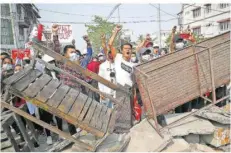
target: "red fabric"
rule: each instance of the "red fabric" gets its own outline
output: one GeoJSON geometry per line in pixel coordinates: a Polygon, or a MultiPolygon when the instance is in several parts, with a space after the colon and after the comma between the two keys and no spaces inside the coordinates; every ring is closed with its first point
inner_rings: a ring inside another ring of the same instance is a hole
{"type": "Polygon", "coordinates": [[[19,107],[27,102],[25,100],[20,98],[20,100],[15,102],[15,107],[19,107]]]}
{"type": "Polygon", "coordinates": [[[138,103],[137,97],[135,93],[134,95],[134,106],[133,111],[134,109],[135,120],[140,121],[141,119],[142,110],[140,105],[138,103]]]}
{"type": "Polygon", "coordinates": [[[195,42],[195,40],[194,36],[187,33],[181,33],[180,36],[180,38],[185,39],[190,41],[195,42]]]}
{"type": "Polygon", "coordinates": [[[41,24],[39,24],[37,30],[38,28],[38,36],[37,37],[40,42],[42,39],[43,25],[41,24]]]}
{"type": "MultiPolygon", "coordinates": [[[[97,61],[91,61],[87,66],[87,68],[88,70],[97,74],[98,74],[99,70],[99,67],[101,63],[97,61]]],[[[88,82],[90,82],[92,80],[91,77],[87,77],[85,81],[88,82]]]]}
{"type": "Polygon", "coordinates": [[[91,61],[87,66],[87,68],[88,70],[93,72],[97,74],[98,74],[99,70],[100,62],[96,61],[91,61]]]}

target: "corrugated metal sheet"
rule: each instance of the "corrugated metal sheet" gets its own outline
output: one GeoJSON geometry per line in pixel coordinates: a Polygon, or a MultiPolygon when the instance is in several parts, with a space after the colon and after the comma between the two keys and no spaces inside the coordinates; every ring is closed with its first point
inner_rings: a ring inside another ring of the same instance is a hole
{"type": "Polygon", "coordinates": [[[227,83],[230,81],[230,32],[228,32],[223,34],[209,39],[195,45],[199,47],[192,48],[192,46],[184,49],[184,50],[167,55],[162,57],[140,65],[135,68],[135,74],[137,83],[140,90],[141,95],[145,108],[147,115],[151,117],[162,114],[179,106],[195,98],[200,96],[201,92],[203,94],[208,91],[212,91],[212,85],[210,69],[209,54],[209,50],[201,47],[208,47],[211,52],[211,56],[213,64],[213,69],[215,86],[217,87],[227,83]],[[194,50],[197,55],[198,59],[198,66],[196,63],[196,55],[194,54],[194,50]]]}

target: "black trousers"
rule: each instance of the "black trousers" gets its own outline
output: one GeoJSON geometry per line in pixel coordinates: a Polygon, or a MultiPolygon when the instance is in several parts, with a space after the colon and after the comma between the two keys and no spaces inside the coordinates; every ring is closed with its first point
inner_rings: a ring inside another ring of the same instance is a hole
{"type": "MultiPolygon", "coordinates": [[[[47,123],[48,124],[50,124],[53,120],[53,115],[50,113],[46,111],[39,108],[40,117],[40,121],[41,120],[47,123]]],[[[76,127],[73,125],[68,123],[68,129],[71,135],[75,134],[76,132],[76,127]]],[[[58,129],[62,130],[63,132],[62,125],[62,119],[56,116],[55,116],[57,123],[58,129]]],[[[51,134],[50,130],[46,129],[45,128],[46,135],[48,136],[52,135],[51,134]]]]}

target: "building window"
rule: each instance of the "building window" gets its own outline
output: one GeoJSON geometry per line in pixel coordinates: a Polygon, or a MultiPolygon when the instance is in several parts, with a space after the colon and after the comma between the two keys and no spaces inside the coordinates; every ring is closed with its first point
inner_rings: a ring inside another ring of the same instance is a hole
{"type": "Polygon", "coordinates": [[[193,17],[195,18],[200,16],[201,14],[201,8],[196,8],[198,9],[193,10],[193,17]]]}
{"type": "Polygon", "coordinates": [[[227,21],[219,23],[220,31],[225,31],[230,29],[230,21],[227,21]]]}
{"type": "Polygon", "coordinates": [[[14,43],[12,28],[11,20],[7,19],[1,19],[1,44],[8,45],[13,45],[14,43]]]}
{"type": "Polygon", "coordinates": [[[205,13],[208,14],[211,12],[211,4],[207,4],[205,7],[205,13]]]}
{"type": "Polygon", "coordinates": [[[194,34],[199,36],[200,34],[201,36],[201,27],[196,27],[198,28],[193,28],[193,32],[194,34]]]}
{"type": "Polygon", "coordinates": [[[229,4],[227,3],[222,3],[224,4],[220,4],[220,9],[223,9],[229,6],[229,4]]]}
{"type": "Polygon", "coordinates": [[[10,8],[9,4],[1,4],[1,16],[8,17],[11,15],[10,12],[10,8]]]}

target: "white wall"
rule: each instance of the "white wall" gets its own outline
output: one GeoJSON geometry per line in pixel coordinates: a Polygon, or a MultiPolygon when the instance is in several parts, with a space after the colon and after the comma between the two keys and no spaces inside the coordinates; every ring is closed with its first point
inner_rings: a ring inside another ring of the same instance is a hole
{"type": "Polygon", "coordinates": [[[204,4],[194,4],[194,6],[193,6],[189,6],[185,5],[182,13],[182,22],[184,30],[189,24],[191,28],[199,26],[201,26],[201,34],[205,37],[212,37],[219,34],[230,30],[231,29],[224,31],[220,31],[219,24],[217,21],[224,19],[230,18],[230,8],[231,6],[221,9],[220,6],[220,4],[211,4],[211,11],[209,14],[205,13],[205,8],[204,4]],[[196,7],[195,6],[199,6],[202,7],[201,10],[201,15],[198,17],[194,18],[193,15],[193,11],[196,7]],[[211,24],[209,27],[208,24],[211,24]],[[214,11],[217,10],[219,11],[214,11]],[[225,12],[227,13],[224,13],[225,12]]]}

